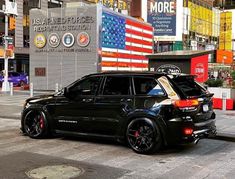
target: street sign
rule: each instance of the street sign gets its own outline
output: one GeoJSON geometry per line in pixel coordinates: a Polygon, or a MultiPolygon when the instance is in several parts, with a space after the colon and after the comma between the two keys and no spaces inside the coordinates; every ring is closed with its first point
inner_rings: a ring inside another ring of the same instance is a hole
{"type": "Polygon", "coordinates": [[[5,0],[5,13],[4,11],[5,14],[14,15],[18,16],[17,7],[17,3],[15,2],[10,2],[9,0],[5,0]]]}
{"type": "Polygon", "coordinates": [[[7,39],[8,45],[9,48],[9,45],[13,45],[13,37],[8,36],[4,36],[3,39],[3,44],[5,47],[5,42],[7,39]]]}

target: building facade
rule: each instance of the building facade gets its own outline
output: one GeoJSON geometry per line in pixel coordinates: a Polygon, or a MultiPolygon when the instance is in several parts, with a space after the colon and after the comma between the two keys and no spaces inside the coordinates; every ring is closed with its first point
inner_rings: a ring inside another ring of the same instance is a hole
{"type": "MultiPolygon", "coordinates": [[[[125,14],[129,14],[131,5],[131,0],[101,0],[103,1],[95,0],[14,0],[17,4],[18,16],[16,17],[10,16],[8,20],[9,20],[9,26],[8,30],[9,36],[13,38],[14,52],[14,58],[9,60],[9,71],[14,71],[28,73],[29,75],[29,46],[30,48],[29,25],[30,21],[29,14],[30,9],[36,8],[39,9],[46,10],[49,8],[54,8],[70,6],[77,6],[77,7],[93,3],[97,3],[100,2],[107,7],[123,13],[125,14]]],[[[0,14],[0,49],[4,49],[4,42],[3,38],[5,34],[5,18],[4,14],[0,14]]],[[[0,71],[4,69],[4,61],[3,56],[0,59],[0,71]]],[[[5,0],[0,1],[0,8],[5,4],[5,0]]]]}
{"type": "MultiPolygon", "coordinates": [[[[59,7],[63,5],[60,1],[42,0],[16,0],[14,1],[18,4],[17,5],[18,16],[14,17],[13,16],[9,16],[8,23],[9,21],[8,32],[8,36],[13,38],[14,52],[14,57],[15,58],[9,59],[9,71],[15,71],[20,72],[29,73],[29,49],[30,45],[29,40],[30,42],[29,31],[29,13],[30,9],[35,8],[47,9],[49,7],[59,7]]],[[[4,14],[0,14],[0,48],[4,48],[4,42],[3,38],[5,34],[5,18],[4,14]]],[[[0,71],[4,69],[4,61],[3,57],[0,57],[0,71]]],[[[0,6],[5,5],[5,1],[0,1],[0,6]]]]}
{"type": "Polygon", "coordinates": [[[162,52],[167,51],[188,49],[197,50],[210,49],[217,48],[219,43],[220,17],[220,11],[218,8],[214,8],[213,0],[171,0],[167,1],[163,0],[137,0],[132,3],[131,15],[136,16],[140,16],[146,21],[152,24],[155,23],[156,29],[159,32],[155,34],[155,52],[162,52]],[[171,9],[167,8],[171,6],[171,9]],[[172,11],[170,16],[170,11],[172,11]]]}

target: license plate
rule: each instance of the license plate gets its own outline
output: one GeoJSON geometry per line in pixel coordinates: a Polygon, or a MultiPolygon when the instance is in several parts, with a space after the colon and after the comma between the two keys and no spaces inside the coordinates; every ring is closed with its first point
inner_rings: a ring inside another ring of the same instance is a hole
{"type": "Polygon", "coordinates": [[[203,105],[203,111],[206,112],[210,109],[209,108],[207,104],[205,105],[203,105]]]}

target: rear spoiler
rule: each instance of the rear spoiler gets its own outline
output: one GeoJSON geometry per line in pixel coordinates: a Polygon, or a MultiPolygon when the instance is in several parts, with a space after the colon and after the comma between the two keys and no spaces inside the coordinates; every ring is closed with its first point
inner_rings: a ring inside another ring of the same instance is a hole
{"type": "Polygon", "coordinates": [[[204,94],[203,94],[199,96],[188,96],[187,99],[198,98],[207,97],[211,97],[209,98],[213,97],[214,93],[206,93],[204,94]]]}

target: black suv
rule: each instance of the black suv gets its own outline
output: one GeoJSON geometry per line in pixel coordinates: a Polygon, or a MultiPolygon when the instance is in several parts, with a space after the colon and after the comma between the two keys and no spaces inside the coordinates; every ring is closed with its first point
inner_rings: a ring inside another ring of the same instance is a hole
{"type": "Polygon", "coordinates": [[[63,134],[113,138],[120,141],[127,141],[131,148],[138,153],[151,153],[160,149],[163,145],[189,143],[195,143],[201,138],[207,137],[216,133],[215,120],[215,114],[212,108],[212,95],[200,85],[194,81],[194,76],[186,75],[173,75],[159,74],[147,72],[107,72],[88,75],[66,87],[58,93],[51,95],[46,95],[27,99],[22,114],[22,131],[32,138],[40,138],[45,137],[50,134],[63,134]]]}

